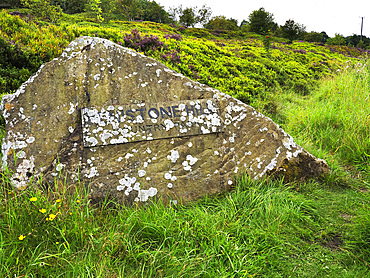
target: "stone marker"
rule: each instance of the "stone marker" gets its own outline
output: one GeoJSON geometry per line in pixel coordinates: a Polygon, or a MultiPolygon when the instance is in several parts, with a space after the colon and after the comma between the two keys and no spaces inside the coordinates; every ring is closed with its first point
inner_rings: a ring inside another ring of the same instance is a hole
{"type": "Polygon", "coordinates": [[[3,96],[1,106],[6,123],[6,134],[2,144],[2,163],[14,173],[12,181],[17,188],[27,186],[30,177],[40,177],[52,186],[57,177],[66,177],[71,183],[89,186],[92,200],[98,201],[108,194],[123,203],[144,202],[159,196],[166,202],[189,202],[207,194],[213,194],[230,189],[235,183],[235,178],[246,173],[254,179],[260,179],[267,175],[285,175],[287,179],[310,177],[328,172],[328,166],[325,161],[316,158],[295,143],[293,139],[271,120],[247,105],[217,90],[193,81],[169,69],[155,60],[101,38],[81,37],[71,43],[59,58],[43,65],[38,72],[20,87],[16,93],[3,96]]]}

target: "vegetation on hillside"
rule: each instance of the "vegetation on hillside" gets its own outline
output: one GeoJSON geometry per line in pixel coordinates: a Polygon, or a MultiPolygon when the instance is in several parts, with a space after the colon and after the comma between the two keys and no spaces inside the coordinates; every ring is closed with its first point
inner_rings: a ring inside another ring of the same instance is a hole
{"type": "Polygon", "coordinates": [[[241,36],[238,32],[217,33],[202,29],[187,29],[173,25],[164,25],[151,22],[113,22],[103,25],[88,24],[84,22],[78,22],[75,17],[65,16],[69,21],[76,20],[72,23],[65,22],[59,25],[49,24],[41,24],[9,13],[3,9],[0,13],[0,42],[3,46],[0,51],[2,70],[0,74],[0,94],[12,92],[32,73],[42,64],[60,55],[64,48],[74,39],[79,36],[97,36],[106,38],[124,46],[132,48],[158,60],[175,70],[193,79],[218,89],[246,102],[251,102],[252,98],[258,95],[262,95],[265,90],[276,90],[293,88],[297,93],[304,94],[321,78],[337,71],[349,61],[356,63],[356,59],[366,54],[366,50],[343,46],[332,46],[303,42],[296,42],[288,44],[278,39],[267,38],[250,33],[237,40],[229,39],[225,36],[241,36]],[[27,59],[27,63],[15,62],[21,57],[27,59]]]}
{"type": "MultiPolygon", "coordinates": [[[[370,261],[370,216],[369,209],[370,170],[369,166],[370,152],[370,67],[366,50],[347,46],[305,42],[278,38],[274,32],[258,34],[239,29],[225,30],[188,28],[175,24],[111,20],[98,21],[86,21],[85,15],[60,15],[59,23],[53,24],[27,15],[28,9],[16,14],[3,9],[0,13],[0,95],[12,93],[42,64],[60,55],[64,48],[75,38],[83,35],[103,37],[146,54],[193,79],[209,85],[249,103],[273,118],[305,148],[318,157],[326,159],[333,171],[325,179],[285,184],[282,180],[252,182],[246,177],[241,176],[234,190],[218,196],[207,197],[192,206],[163,206],[159,200],[149,203],[143,208],[127,208],[108,200],[99,206],[89,204],[87,189],[81,184],[68,184],[63,180],[56,180],[56,190],[52,192],[39,190],[39,181],[33,179],[27,189],[16,191],[9,182],[10,173],[5,170],[1,171],[0,199],[0,277],[240,277],[368,277],[370,261]]],[[[222,23],[225,18],[214,20],[215,26],[222,23]]],[[[58,1],[66,4],[70,1],[58,1]]]]}
{"type": "Polygon", "coordinates": [[[63,13],[71,14],[82,13],[85,18],[97,22],[108,22],[112,20],[135,21],[150,21],[160,23],[174,23],[183,25],[187,27],[201,26],[214,31],[227,30],[246,32],[254,32],[263,35],[265,35],[271,32],[278,37],[284,38],[290,41],[297,40],[326,43],[334,45],[342,45],[353,46],[370,49],[370,38],[354,34],[346,38],[338,33],[333,38],[329,38],[325,31],[318,32],[314,31],[308,32],[305,26],[291,19],[287,19],[284,25],[279,26],[275,21],[274,16],[263,8],[251,12],[247,20],[242,20],[239,25],[238,20],[220,15],[212,16],[212,12],[211,8],[204,5],[200,8],[196,7],[171,6],[167,11],[154,0],[116,0],[112,1],[108,0],[3,0],[0,4],[0,8],[16,9],[23,8],[29,8],[32,15],[37,17],[38,20],[46,20],[50,22],[56,22],[60,21],[63,13]]]}

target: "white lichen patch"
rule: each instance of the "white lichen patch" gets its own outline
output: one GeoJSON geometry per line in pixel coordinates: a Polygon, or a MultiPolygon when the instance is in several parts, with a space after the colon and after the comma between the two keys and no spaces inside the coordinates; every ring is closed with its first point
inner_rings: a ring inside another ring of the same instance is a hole
{"type": "Polygon", "coordinates": [[[35,166],[34,162],[35,160],[34,156],[32,156],[28,159],[23,159],[22,163],[21,163],[17,166],[16,171],[11,179],[11,181],[14,187],[19,188],[27,186],[28,182],[29,182],[28,177],[29,174],[33,174],[35,166]]]}
{"type": "Polygon", "coordinates": [[[265,131],[268,131],[268,129],[269,128],[265,127],[258,130],[261,132],[261,133],[265,131]]]}
{"type": "Polygon", "coordinates": [[[138,173],[139,178],[140,177],[144,177],[146,175],[146,171],[144,170],[139,170],[138,173]]]}
{"type": "Polygon", "coordinates": [[[56,171],[59,172],[67,165],[60,163],[58,163],[55,168],[56,171]]]}
{"type": "Polygon", "coordinates": [[[182,162],[183,168],[186,171],[192,171],[192,167],[198,160],[197,158],[192,156],[193,155],[187,155],[186,158],[186,160],[182,162]]]}
{"type": "MultiPolygon", "coordinates": [[[[75,111],[75,106],[74,104],[70,102],[70,108],[68,112],[68,114],[73,114],[75,111]]],[[[79,105],[77,104],[75,105],[77,106],[79,105]]]]}
{"type": "Polygon", "coordinates": [[[177,180],[177,177],[173,175],[172,176],[172,171],[171,171],[169,172],[168,172],[164,174],[164,178],[168,180],[175,181],[177,180]]]}
{"type": "Polygon", "coordinates": [[[23,151],[18,152],[16,156],[18,160],[19,159],[26,158],[26,152],[22,150],[23,151]]]}
{"type": "Polygon", "coordinates": [[[130,153],[127,153],[125,156],[125,158],[126,160],[130,158],[130,157],[134,157],[134,155],[130,153]]]}
{"type": "Polygon", "coordinates": [[[301,149],[297,149],[296,151],[292,153],[293,152],[288,151],[286,152],[286,156],[288,160],[289,160],[294,157],[297,157],[302,151],[301,149]]]}
{"type": "Polygon", "coordinates": [[[282,141],[282,142],[286,149],[291,150],[293,149],[291,148],[296,148],[297,146],[295,142],[294,143],[294,139],[290,136],[291,135],[285,134],[286,136],[282,141]]]}
{"type": "Polygon", "coordinates": [[[188,160],[187,162],[186,160],[181,164],[183,165],[183,169],[186,171],[192,171],[191,165],[190,167],[188,160]]]}
{"type": "Polygon", "coordinates": [[[138,195],[139,196],[135,199],[136,201],[147,202],[150,197],[153,197],[157,195],[158,191],[156,188],[151,187],[147,190],[139,190],[138,195]]]}
{"type": "Polygon", "coordinates": [[[193,155],[187,155],[186,158],[189,162],[190,167],[191,166],[195,164],[198,160],[197,158],[192,156],[193,155]]]}
{"type": "Polygon", "coordinates": [[[167,159],[171,160],[172,163],[176,163],[176,162],[179,158],[180,156],[178,151],[176,150],[171,150],[170,153],[171,151],[170,155],[167,156],[167,159]]]}
{"type": "Polygon", "coordinates": [[[117,186],[117,190],[120,191],[121,191],[125,190],[124,194],[127,196],[129,196],[131,191],[135,190],[138,191],[140,190],[140,183],[137,183],[137,181],[136,177],[131,177],[127,174],[125,174],[125,176],[121,179],[119,181],[119,185],[117,186]]]}
{"type": "Polygon", "coordinates": [[[95,177],[95,176],[99,176],[99,174],[97,168],[98,167],[93,167],[87,172],[89,173],[85,174],[85,177],[89,179],[95,177]]]}
{"type": "Polygon", "coordinates": [[[29,144],[33,143],[34,141],[35,143],[35,137],[32,136],[30,137],[27,139],[26,138],[26,143],[29,144]]]}

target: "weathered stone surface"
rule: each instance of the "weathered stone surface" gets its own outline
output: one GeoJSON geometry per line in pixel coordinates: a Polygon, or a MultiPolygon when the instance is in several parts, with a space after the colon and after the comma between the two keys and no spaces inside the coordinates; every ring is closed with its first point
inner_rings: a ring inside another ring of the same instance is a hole
{"type": "Polygon", "coordinates": [[[144,202],[153,197],[161,197],[166,202],[190,201],[204,195],[225,191],[235,183],[235,177],[246,173],[256,179],[272,174],[288,174],[288,178],[297,177],[310,177],[328,172],[327,162],[315,158],[294,142],[293,138],[272,121],[249,106],[219,91],[191,80],[167,68],[162,64],[133,51],[99,38],[81,37],[72,42],[59,58],[47,63],[14,94],[3,96],[1,106],[6,122],[6,134],[2,146],[2,164],[14,172],[13,181],[16,187],[26,186],[31,176],[43,177],[43,181],[52,184],[56,176],[62,176],[74,182],[90,186],[92,199],[97,200],[110,194],[125,203],[144,202]]]}

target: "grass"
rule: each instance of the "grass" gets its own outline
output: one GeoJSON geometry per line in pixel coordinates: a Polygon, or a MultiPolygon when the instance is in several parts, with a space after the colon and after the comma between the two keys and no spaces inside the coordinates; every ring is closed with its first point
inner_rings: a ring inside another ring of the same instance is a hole
{"type": "Polygon", "coordinates": [[[274,277],[331,277],[335,275],[341,277],[365,277],[368,270],[367,259],[368,241],[356,242],[355,234],[367,232],[363,222],[353,222],[359,210],[363,213],[358,217],[369,217],[365,209],[369,204],[368,195],[346,188],[329,187],[313,181],[303,185],[292,184],[287,185],[277,181],[265,181],[255,182],[245,179],[240,181],[234,191],[211,198],[206,198],[191,206],[178,206],[164,207],[159,201],[142,208],[128,208],[107,202],[98,207],[91,207],[87,198],[82,198],[77,190],[67,197],[64,193],[50,193],[46,195],[32,187],[20,192],[3,189],[1,209],[7,212],[1,217],[0,256],[0,272],[2,277],[77,277],[274,277]],[[47,220],[51,214],[57,215],[51,220],[47,220]],[[48,212],[42,213],[43,207],[48,212]]]}
{"type": "Polygon", "coordinates": [[[367,102],[370,66],[366,64],[358,68],[348,69],[338,76],[324,80],[319,88],[307,96],[275,95],[274,102],[278,103],[278,114],[272,115],[306,148],[327,158],[333,170],[330,176],[323,180],[286,184],[279,180],[252,181],[242,176],[233,191],[218,196],[206,197],[190,206],[163,206],[159,200],[140,208],[123,207],[109,200],[98,206],[91,205],[82,185],[68,185],[62,180],[57,181],[57,191],[47,192],[38,189],[37,181],[22,191],[15,191],[8,183],[9,174],[3,173],[0,202],[0,277],[7,277],[343,277],[370,277],[370,232],[369,193],[370,181],[366,156],[368,150],[357,146],[366,146],[369,127],[363,117],[369,114],[367,102]],[[328,115],[334,118],[335,126],[327,124],[328,115]],[[349,149],[351,154],[346,156],[349,149]]]}
{"type": "Polygon", "coordinates": [[[282,112],[278,117],[285,119],[281,121],[286,131],[294,135],[297,142],[305,147],[316,155],[324,158],[333,164],[339,163],[348,167],[354,167],[359,170],[368,175],[370,171],[369,165],[370,157],[370,95],[369,91],[370,85],[370,65],[367,61],[363,63],[359,63],[353,68],[348,67],[343,69],[335,78],[328,78],[322,81],[321,86],[314,90],[307,98],[298,97],[293,94],[282,94],[279,101],[282,112]]]}

